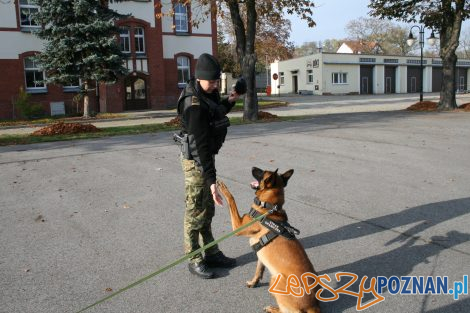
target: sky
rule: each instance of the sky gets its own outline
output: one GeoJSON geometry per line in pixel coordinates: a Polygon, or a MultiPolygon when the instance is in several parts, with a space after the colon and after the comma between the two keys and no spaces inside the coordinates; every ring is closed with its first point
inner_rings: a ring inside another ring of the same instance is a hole
{"type": "MultiPolygon", "coordinates": [[[[369,0],[315,0],[315,4],[316,8],[314,8],[313,18],[317,25],[313,28],[308,28],[306,21],[302,20],[295,15],[286,15],[292,22],[291,40],[295,46],[300,46],[303,42],[317,41],[323,41],[327,39],[343,39],[347,37],[346,25],[349,21],[363,17],[368,18],[369,7],[368,9],[369,0]]],[[[470,21],[465,21],[462,28],[462,32],[470,27],[470,21]]],[[[431,34],[427,30],[425,34],[426,39],[431,34]]]]}

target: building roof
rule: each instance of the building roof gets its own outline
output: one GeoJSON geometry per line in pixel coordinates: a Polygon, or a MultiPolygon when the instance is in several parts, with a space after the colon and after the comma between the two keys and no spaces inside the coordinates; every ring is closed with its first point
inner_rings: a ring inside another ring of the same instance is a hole
{"type": "Polygon", "coordinates": [[[337,53],[344,53],[363,54],[367,54],[371,53],[375,54],[381,52],[382,50],[379,44],[375,42],[366,41],[360,40],[347,40],[349,41],[344,41],[343,43],[337,51],[337,53]]]}

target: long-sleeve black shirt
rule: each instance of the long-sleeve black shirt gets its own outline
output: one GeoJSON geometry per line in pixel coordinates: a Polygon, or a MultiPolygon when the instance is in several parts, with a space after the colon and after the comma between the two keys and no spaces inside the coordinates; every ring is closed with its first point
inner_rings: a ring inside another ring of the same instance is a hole
{"type": "Polygon", "coordinates": [[[194,87],[199,89],[199,93],[193,90],[193,95],[188,97],[190,99],[185,99],[186,104],[182,116],[184,130],[188,133],[190,140],[191,154],[200,167],[202,167],[202,173],[205,181],[208,186],[216,182],[216,170],[214,160],[214,155],[217,154],[225,138],[227,128],[218,129],[214,129],[213,122],[222,118],[231,110],[234,104],[229,102],[227,97],[221,100],[218,91],[215,91],[211,94],[204,93],[200,87],[195,87],[190,81],[188,88],[194,87]],[[212,108],[208,101],[212,101],[212,108]]]}

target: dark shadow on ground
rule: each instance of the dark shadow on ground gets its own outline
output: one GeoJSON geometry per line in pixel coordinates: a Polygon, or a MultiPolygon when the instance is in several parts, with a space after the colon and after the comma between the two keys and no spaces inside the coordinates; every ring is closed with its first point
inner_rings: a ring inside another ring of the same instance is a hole
{"type": "MultiPolygon", "coordinates": [[[[429,263],[431,258],[445,250],[466,242],[470,241],[470,234],[450,230],[445,236],[432,236],[430,242],[420,240],[420,233],[429,228],[446,221],[470,213],[470,197],[453,200],[429,204],[407,209],[400,212],[347,225],[330,231],[300,239],[301,243],[307,249],[345,240],[353,239],[371,235],[396,227],[419,223],[418,225],[412,227],[389,242],[379,243],[385,246],[395,243],[402,243],[401,246],[388,252],[336,267],[324,269],[319,269],[319,274],[330,273],[330,277],[334,280],[333,273],[342,272],[356,273],[360,279],[365,276],[369,277],[365,287],[369,286],[371,277],[384,276],[389,277],[394,275],[399,277],[409,275],[415,266],[422,263],[429,263]]],[[[325,312],[340,312],[356,306],[356,298],[343,294],[338,301],[323,304],[323,307],[328,308],[325,312]]],[[[250,263],[255,263],[257,259],[254,253],[248,253],[237,258],[238,265],[244,265],[250,263]]],[[[373,296],[369,294],[363,298],[363,303],[373,300],[373,296]]],[[[348,289],[357,292],[360,284],[356,283],[348,289]]],[[[450,309],[436,312],[455,312],[450,309]]],[[[268,281],[269,273],[262,281],[268,281]]]]}

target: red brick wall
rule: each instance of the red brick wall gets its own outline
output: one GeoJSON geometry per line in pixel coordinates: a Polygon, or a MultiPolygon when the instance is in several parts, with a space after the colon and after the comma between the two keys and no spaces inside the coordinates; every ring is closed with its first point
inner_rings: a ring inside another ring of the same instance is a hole
{"type": "Polygon", "coordinates": [[[0,75],[0,119],[10,119],[14,117],[13,104],[14,98],[18,95],[20,87],[23,87],[25,83],[24,81],[23,66],[20,60],[0,60],[0,67],[2,70],[3,75],[0,75]]]}
{"type": "MultiPolygon", "coordinates": [[[[0,67],[5,75],[0,75],[0,119],[5,119],[20,118],[20,113],[17,109],[14,113],[13,104],[18,96],[20,88],[24,88],[25,83],[23,60],[24,59],[20,58],[15,60],[10,60],[0,59],[0,67]]],[[[76,113],[77,108],[72,99],[77,93],[63,92],[62,86],[52,85],[47,85],[47,93],[39,94],[31,94],[30,103],[38,103],[42,105],[46,115],[50,115],[50,102],[61,101],[65,103],[67,113],[76,113]]],[[[90,110],[97,112],[95,92],[90,92],[90,110]]],[[[78,107],[79,112],[83,112],[83,103],[78,107]]]]}

